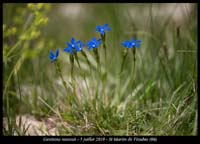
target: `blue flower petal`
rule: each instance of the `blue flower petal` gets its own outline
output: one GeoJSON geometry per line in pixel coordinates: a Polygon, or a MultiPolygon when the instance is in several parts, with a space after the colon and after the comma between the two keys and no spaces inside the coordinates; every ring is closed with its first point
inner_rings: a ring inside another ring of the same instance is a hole
{"type": "Polygon", "coordinates": [[[110,31],[112,29],[108,27],[108,24],[104,24],[103,26],[98,25],[96,28],[96,32],[98,32],[102,35],[106,34],[105,33],[105,31],[110,31]]]}
{"type": "Polygon", "coordinates": [[[70,47],[68,47],[63,50],[66,52],[71,52],[72,50],[72,48],[70,47]]]}
{"type": "Polygon", "coordinates": [[[105,28],[105,30],[110,31],[112,29],[110,28],[105,28]]]}
{"type": "Polygon", "coordinates": [[[98,46],[99,45],[101,44],[101,40],[100,38],[97,42],[98,46]]]}
{"type": "Polygon", "coordinates": [[[100,34],[103,35],[106,33],[104,31],[100,31],[100,34]]]}
{"type": "Polygon", "coordinates": [[[56,56],[57,58],[59,54],[59,50],[57,48],[56,52],[56,56]]]}
{"type": "Polygon", "coordinates": [[[101,26],[99,24],[96,28],[97,31],[98,29],[98,32],[101,28],[101,26]]]}
{"type": "Polygon", "coordinates": [[[73,37],[71,40],[72,45],[73,44],[75,44],[75,39],[73,37]]]}
{"type": "Polygon", "coordinates": [[[80,48],[82,49],[85,45],[85,44],[80,41],[80,48]]]}
{"type": "Polygon", "coordinates": [[[137,48],[141,47],[140,46],[140,43],[136,43],[135,46],[137,48]]]}
{"type": "Polygon", "coordinates": [[[91,45],[91,43],[93,42],[89,41],[88,40],[87,45],[91,45]]]}
{"type": "Polygon", "coordinates": [[[133,38],[129,41],[131,42],[135,42],[134,38],[133,38]]]}
{"type": "Polygon", "coordinates": [[[54,57],[55,56],[49,55],[49,58],[52,60],[54,57]]]}
{"type": "Polygon", "coordinates": [[[50,55],[53,56],[54,56],[54,54],[51,50],[50,52],[50,55]]]}
{"type": "Polygon", "coordinates": [[[123,43],[122,41],[122,45],[125,47],[129,47],[130,42],[128,41],[124,41],[123,43]]]}
{"type": "Polygon", "coordinates": [[[67,43],[68,47],[72,47],[72,44],[71,43],[67,43]]]}
{"type": "Polygon", "coordinates": [[[97,40],[96,38],[92,38],[92,40],[87,42],[88,49],[90,50],[95,48],[99,48],[98,47],[101,43],[101,39],[97,40]]]}
{"type": "Polygon", "coordinates": [[[75,48],[77,52],[81,51],[81,47],[80,49],[77,44],[76,46],[75,44],[75,48]]]}
{"type": "Polygon", "coordinates": [[[140,43],[142,41],[140,40],[136,40],[137,43],[140,43]]]}
{"type": "Polygon", "coordinates": [[[104,24],[104,27],[103,25],[104,30],[110,31],[112,29],[108,27],[108,24],[104,24]]]}
{"type": "Polygon", "coordinates": [[[141,40],[134,40],[134,39],[133,37],[130,41],[126,41],[122,42],[122,45],[127,48],[134,48],[132,47],[136,48],[139,48],[140,46],[140,44],[141,40]]]}
{"type": "Polygon", "coordinates": [[[80,44],[82,42],[79,40],[74,43],[76,44],[80,44]]]}
{"type": "Polygon", "coordinates": [[[69,53],[72,54],[75,52],[73,51],[79,52],[83,50],[81,49],[85,46],[84,45],[80,40],[76,41],[74,37],[73,39],[72,37],[71,42],[69,42],[65,43],[69,46],[68,47],[64,49],[64,51],[69,53]]]}
{"type": "Polygon", "coordinates": [[[96,42],[96,38],[92,38],[92,42],[96,42]]]}
{"type": "Polygon", "coordinates": [[[49,56],[49,57],[51,61],[52,62],[56,60],[59,54],[59,50],[57,48],[56,53],[55,55],[51,50],[49,56]]]}
{"type": "Polygon", "coordinates": [[[93,48],[90,46],[89,45],[88,50],[91,50],[93,48]]]}
{"type": "Polygon", "coordinates": [[[108,25],[107,23],[103,25],[104,28],[109,26],[108,25]]]}

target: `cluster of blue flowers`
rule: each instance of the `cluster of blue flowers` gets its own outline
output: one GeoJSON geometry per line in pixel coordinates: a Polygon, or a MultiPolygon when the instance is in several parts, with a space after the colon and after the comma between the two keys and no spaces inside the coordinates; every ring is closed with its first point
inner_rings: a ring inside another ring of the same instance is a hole
{"type": "MultiPolygon", "coordinates": [[[[97,40],[96,38],[92,38],[92,40],[88,41],[87,44],[82,43],[80,40],[76,41],[73,37],[71,40],[71,42],[66,43],[68,47],[63,50],[65,52],[72,54],[72,55],[77,52],[81,52],[84,46],[87,46],[88,48],[88,50],[94,49],[99,47],[99,46],[102,42],[102,40],[100,39],[97,40]]],[[[126,41],[122,42],[122,45],[126,48],[130,49],[131,48],[139,48],[141,40],[134,40],[133,37],[130,41],[126,41]]],[[[99,32],[101,36],[104,36],[105,35],[105,31],[109,31],[112,29],[108,27],[108,24],[104,24],[103,26],[98,25],[96,28],[96,32],[99,32]]],[[[50,53],[49,57],[51,61],[51,62],[55,61],[57,58],[59,54],[59,50],[57,48],[55,55],[51,50],[50,53]]]]}

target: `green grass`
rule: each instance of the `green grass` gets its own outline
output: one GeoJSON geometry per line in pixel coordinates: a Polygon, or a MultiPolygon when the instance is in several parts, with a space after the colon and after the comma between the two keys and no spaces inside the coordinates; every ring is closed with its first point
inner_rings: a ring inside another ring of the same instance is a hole
{"type": "Polygon", "coordinates": [[[197,4],[192,4],[192,10],[184,15],[184,20],[181,24],[177,25],[173,18],[173,12],[167,16],[154,15],[154,10],[161,9],[168,4],[82,4],[81,12],[76,19],[72,14],[71,18],[64,17],[60,11],[59,7],[65,4],[45,4],[34,8],[34,5],[20,4],[3,4],[3,114],[7,119],[8,128],[4,128],[3,135],[24,135],[27,130],[25,126],[23,130],[15,123],[16,117],[20,115],[28,114],[32,115],[38,119],[43,119],[49,117],[56,117],[61,125],[56,125],[60,135],[182,135],[197,135],[197,25],[197,4]],[[71,64],[69,58],[69,54],[61,51],[66,47],[65,42],[70,41],[71,37],[84,42],[90,41],[92,37],[100,38],[95,31],[96,26],[108,23],[112,30],[106,33],[107,59],[104,62],[104,51],[102,45],[99,49],[101,72],[99,75],[97,64],[94,53],[85,48],[84,50],[91,65],[89,66],[85,57],[79,52],[78,56],[80,67],[75,60],[74,71],[75,84],[76,90],[71,82],[71,64]],[[135,68],[134,64],[132,51],[129,51],[125,60],[123,70],[119,79],[119,75],[124,49],[120,43],[133,37],[142,40],[140,49],[136,49],[136,57],[135,68]],[[67,87],[65,88],[55,66],[48,58],[50,50],[55,51],[57,48],[61,50],[58,58],[58,62],[67,87]],[[71,98],[72,105],[69,104],[71,98]]]}

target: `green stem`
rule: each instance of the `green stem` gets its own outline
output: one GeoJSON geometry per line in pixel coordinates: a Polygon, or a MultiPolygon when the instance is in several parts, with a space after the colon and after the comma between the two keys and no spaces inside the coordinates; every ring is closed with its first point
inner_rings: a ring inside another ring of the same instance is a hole
{"type": "MultiPolygon", "coordinates": [[[[65,82],[61,71],[60,66],[58,62],[54,62],[54,63],[56,67],[56,69],[59,74],[59,76],[60,76],[64,87],[66,91],[66,94],[68,92],[66,82],[65,82]]],[[[72,102],[71,96],[69,96],[68,95],[67,100],[69,103],[70,106],[72,102]]]]}
{"type": "Polygon", "coordinates": [[[21,99],[22,96],[21,91],[20,83],[19,79],[18,72],[16,72],[16,75],[18,87],[20,99],[20,104],[22,102],[21,99]]]}
{"type": "Polygon", "coordinates": [[[56,67],[56,69],[59,74],[59,77],[60,75],[64,88],[65,86],[65,88],[67,92],[67,87],[66,82],[65,82],[61,71],[60,66],[58,62],[54,62],[54,63],[56,67]]]}
{"type": "MultiPolygon", "coordinates": [[[[84,73],[82,73],[84,79],[84,83],[85,82],[88,93],[90,96],[88,84],[86,80],[86,77],[84,73]]],[[[77,53],[75,53],[75,58],[81,71],[82,71],[82,69],[80,65],[79,60],[77,56],[77,53]]]]}
{"type": "Polygon", "coordinates": [[[70,58],[71,68],[71,80],[73,83],[73,77],[74,77],[73,73],[74,67],[74,59],[73,55],[70,54],[70,58]]]}
{"type": "Polygon", "coordinates": [[[124,63],[128,53],[127,54],[127,50],[124,50],[123,53],[123,57],[121,65],[120,71],[118,75],[117,88],[117,105],[120,101],[121,97],[121,78],[124,65],[124,63]]]}
{"type": "Polygon", "coordinates": [[[107,79],[107,62],[106,64],[107,58],[107,48],[105,40],[106,35],[104,34],[105,35],[101,35],[101,40],[102,38],[104,52],[105,60],[104,59],[105,63],[105,74],[104,72],[102,80],[103,88],[103,94],[104,98],[103,99],[105,103],[106,101],[105,87],[105,82],[107,79]]]}
{"type": "MultiPolygon", "coordinates": [[[[98,52],[98,49],[95,49],[93,50],[94,52],[97,63],[97,68],[98,78],[101,78],[101,69],[100,60],[98,52]]],[[[98,83],[97,83],[95,95],[95,98],[98,102],[99,96],[99,91],[100,79],[98,79],[98,83]]],[[[95,107],[96,105],[98,103],[95,103],[95,107]]]]}
{"type": "Polygon", "coordinates": [[[9,57],[10,54],[22,43],[22,40],[19,40],[16,44],[12,46],[6,55],[5,59],[6,58],[9,57]]]}
{"type": "MultiPolygon", "coordinates": [[[[73,89],[73,100],[75,98],[76,94],[76,87],[75,83],[74,70],[74,57],[71,53],[70,55],[70,59],[71,67],[71,81],[73,89]]],[[[72,104],[72,103],[71,102],[71,104],[72,104]]]]}
{"type": "Polygon", "coordinates": [[[105,42],[105,36],[107,35],[103,34],[105,35],[101,35],[101,38],[103,43],[103,47],[105,55],[105,65],[106,63],[107,53],[106,49],[107,51],[107,48],[105,42]]]}
{"type": "Polygon", "coordinates": [[[117,85],[117,106],[119,104],[121,96],[121,74],[119,72],[118,76],[117,85]]]}
{"type": "Polygon", "coordinates": [[[101,71],[100,58],[98,53],[98,49],[94,49],[94,53],[96,58],[97,63],[97,67],[100,78],[101,76],[101,71]]]}
{"type": "Polygon", "coordinates": [[[136,59],[136,51],[134,47],[133,50],[133,65],[132,74],[131,78],[132,80],[130,84],[131,84],[131,88],[135,87],[134,86],[135,77],[135,73],[136,59]]]}
{"type": "Polygon", "coordinates": [[[83,49],[81,53],[82,53],[82,54],[86,59],[88,65],[90,69],[90,76],[91,74],[91,64],[88,58],[87,57],[86,53],[85,53],[83,49]]]}
{"type": "Polygon", "coordinates": [[[127,50],[126,48],[123,52],[123,58],[121,66],[120,73],[122,73],[125,61],[126,58],[128,53],[127,54],[127,50]]]}

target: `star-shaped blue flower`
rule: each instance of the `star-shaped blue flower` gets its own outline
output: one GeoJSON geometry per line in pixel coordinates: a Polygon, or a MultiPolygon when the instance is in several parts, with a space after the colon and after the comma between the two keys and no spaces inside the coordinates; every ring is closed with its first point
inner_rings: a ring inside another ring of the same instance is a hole
{"type": "Polygon", "coordinates": [[[106,34],[105,33],[105,31],[110,31],[112,29],[108,27],[108,24],[104,24],[103,26],[98,25],[96,28],[96,32],[98,32],[102,35],[106,34]]]}
{"type": "Polygon", "coordinates": [[[87,46],[88,46],[88,50],[95,49],[93,48],[98,48],[101,43],[101,39],[97,40],[95,39],[97,38],[92,38],[92,40],[90,41],[88,41],[87,46]]]}
{"type": "Polygon", "coordinates": [[[134,40],[133,37],[130,41],[126,41],[122,42],[122,45],[127,48],[134,48],[132,47],[136,48],[139,48],[140,46],[140,44],[141,40],[134,40]]]}
{"type": "Polygon", "coordinates": [[[51,61],[52,62],[56,60],[59,54],[59,50],[57,48],[55,55],[52,51],[50,51],[49,57],[51,61]]]}
{"type": "Polygon", "coordinates": [[[71,44],[70,42],[66,42],[66,45],[67,43],[68,47],[64,49],[64,52],[69,52],[67,53],[73,54],[74,52],[78,52],[82,51],[83,46],[84,46],[82,42],[80,41],[76,41],[73,37],[71,40],[71,44]]]}

